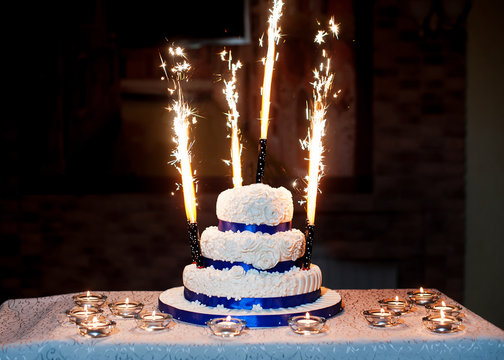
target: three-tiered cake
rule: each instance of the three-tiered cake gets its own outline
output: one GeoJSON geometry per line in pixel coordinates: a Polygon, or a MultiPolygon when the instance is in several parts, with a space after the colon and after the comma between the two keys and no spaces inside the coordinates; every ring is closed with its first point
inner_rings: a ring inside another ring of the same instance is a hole
{"type": "Polygon", "coordinates": [[[202,233],[200,241],[203,267],[192,264],[185,267],[183,274],[183,287],[170,289],[161,294],[159,301],[160,310],[171,314],[178,320],[196,324],[203,324],[211,318],[228,314],[245,319],[250,327],[264,327],[286,325],[288,317],[294,314],[309,312],[314,315],[329,317],[341,312],[341,298],[336,291],[321,288],[322,275],[319,267],[313,264],[307,269],[302,268],[302,260],[305,250],[305,236],[300,230],[290,228],[293,215],[292,194],[284,187],[274,188],[264,184],[258,183],[226,190],[219,195],[216,206],[219,224],[208,228],[202,233]]]}
{"type": "Polygon", "coordinates": [[[301,270],[301,261],[305,248],[305,237],[301,231],[291,228],[293,212],[292,194],[284,187],[274,188],[260,183],[226,190],[219,195],[216,208],[219,225],[207,228],[201,235],[201,249],[205,267],[199,268],[194,264],[189,265],[184,269],[183,278],[186,299],[211,306],[223,305],[228,308],[250,309],[255,308],[279,308],[296,306],[315,301],[319,297],[322,277],[319,267],[312,264],[309,269],[301,270]],[[264,298],[274,298],[271,302],[264,298]]]}

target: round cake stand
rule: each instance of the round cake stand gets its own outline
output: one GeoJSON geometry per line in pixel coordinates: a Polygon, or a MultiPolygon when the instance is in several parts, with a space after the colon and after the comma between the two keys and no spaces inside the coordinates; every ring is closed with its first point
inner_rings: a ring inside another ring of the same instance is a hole
{"type": "Polygon", "coordinates": [[[291,316],[304,315],[307,311],[311,315],[329,318],[334,316],[343,310],[341,296],[336,291],[325,288],[322,288],[322,296],[316,301],[312,303],[289,308],[260,310],[243,310],[227,309],[223,307],[210,307],[194,302],[190,302],[185,299],[183,294],[184,290],[183,286],[169,289],[163,292],[159,297],[159,311],[170,314],[177,320],[187,323],[199,325],[206,325],[207,321],[217,317],[224,317],[229,315],[246,321],[249,328],[258,328],[284,326],[288,325],[288,320],[291,316]]]}

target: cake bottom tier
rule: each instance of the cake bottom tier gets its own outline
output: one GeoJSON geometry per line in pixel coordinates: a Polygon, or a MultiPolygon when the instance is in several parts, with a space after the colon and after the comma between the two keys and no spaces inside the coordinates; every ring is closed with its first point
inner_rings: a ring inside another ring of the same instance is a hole
{"type": "Polygon", "coordinates": [[[289,317],[299,315],[303,315],[308,312],[312,315],[328,318],[335,316],[343,310],[341,295],[335,291],[324,288],[321,288],[321,297],[313,303],[290,308],[265,310],[258,311],[254,310],[230,310],[219,307],[215,308],[202,305],[194,302],[190,302],[185,299],[183,293],[185,288],[181,287],[177,287],[164,291],[159,297],[159,310],[172,315],[176,319],[183,322],[199,325],[205,325],[208,320],[219,317],[224,317],[228,315],[239,318],[246,321],[248,328],[287,326],[289,317]]]}
{"type": "Polygon", "coordinates": [[[230,269],[217,270],[212,267],[202,268],[198,268],[193,264],[185,267],[183,274],[183,282],[185,287],[192,292],[209,296],[226,298],[238,300],[245,298],[270,298],[285,297],[313,293],[320,289],[322,280],[322,275],[319,267],[312,264],[309,270],[303,270],[297,267],[293,266],[291,270],[281,273],[270,273],[263,271],[252,270],[246,271],[240,266],[234,266],[230,269]]]}

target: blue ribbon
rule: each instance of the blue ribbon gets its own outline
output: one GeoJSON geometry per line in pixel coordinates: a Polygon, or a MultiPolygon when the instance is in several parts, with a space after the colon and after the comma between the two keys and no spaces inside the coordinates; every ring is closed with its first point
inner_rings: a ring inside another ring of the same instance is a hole
{"type": "Polygon", "coordinates": [[[242,298],[238,300],[231,298],[205,295],[194,292],[188,289],[184,285],[184,295],[185,299],[192,302],[197,301],[207,306],[214,307],[221,305],[228,309],[250,310],[255,305],[260,305],[264,309],[271,309],[295,307],[300,305],[315,302],[321,295],[321,289],[312,292],[303,294],[280,297],[256,298],[242,298]]]}
{"type": "Polygon", "coordinates": [[[292,222],[287,222],[281,223],[275,226],[262,224],[258,225],[254,224],[249,224],[230,222],[219,220],[218,229],[223,232],[227,231],[238,232],[249,231],[253,233],[259,232],[266,233],[272,235],[278,232],[282,232],[291,230],[292,222]]]}
{"type": "MultiPolygon", "coordinates": [[[[298,313],[279,314],[271,315],[233,315],[233,317],[246,321],[248,328],[287,326],[289,317],[306,314],[304,312],[300,312],[298,313]]],[[[159,309],[161,312],[171,314],[176,319],[183,322],[199,325],[206,325],[206,322],[214,318],[220,317],[224,317],[223,315],[213,314],[207,314],[183,310],[170,305],[166,304],[159,299],[158,302],[159,309]]],[[[310,315],[319,316],[326,318],[329,318],[335,316],[343,310],[341,301],[328,307],[310,311],[310,315]]]]}
{"type": "Polygon", "coordinates": [[[259,269],[254,267],[253,265],[242,262],[231,262],[219,260],[216,260],[205,257],[202,256],[203,267],[208,267],[212,266],[218,270],[230,269],[234,266],[241,266],[246,272],[250,270],[254,269],[258,271],[264,271],[272,273],[273,272],[277,272],[281,273],[289,271],[294,266],[301,268],[302,266],[302,258],[300,258],[295,261],[285,261],[277,263],[277,265],[272,268],[264,270],[259,269]]]}

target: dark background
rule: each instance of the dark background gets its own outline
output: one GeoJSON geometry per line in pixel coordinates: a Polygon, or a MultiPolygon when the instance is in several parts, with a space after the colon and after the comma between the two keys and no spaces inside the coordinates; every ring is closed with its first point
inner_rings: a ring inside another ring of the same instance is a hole
{"type": "MultiPolygon", "coordinates": [[[[159,52],[165,51],[166,39],[183,41],[196,71],[186,94],[206,120],[200,121],[193,134],[197,140],[194,156],[199,173],[198,220],[201,229],[216,223],[215,202],[218,193],[232,185],[228,170],[220,160],[228,157],[223,116],[225,109],[215,75],[223,70],[216,55],[226,43],[246,65],[240,83],[240,119],[246,147],[243,155],[245,184],[253,181],[258,130],[260,66],[257,61],[263,56],[256,42],[265,28],[268,3],[262,0],[219,2],[181,2],[144,1],[133,6],[117,1],[98,0],[94,2],[35,3],[18,10],[23,20],[8,34],[17,49],[6,56],[17,65],[3,70],[16,78],[6,107],[15,107],[14,115],[3,116],[1,135],[3,154],[1,218],[0,299],[41,296],[85,290],[161,290],[181,284],[181,269],[190,262],[181,192],[174,192],[178,173],[168,164],[172,144],[164,85],[159,79],[159,52]]],[[[503,316],[492,311],[503,295],[502,249],[504,213],[502,201],[503,166],[502,49],[498,15],[503,11],[501,2],[488,0],[376,1],[288,1],[282,25],[285,34],[275,75],[266,182],[289,187],[293,179],[303,176],[303,154],[297,150],[296,140],[306,132],[306,124],[298,119],[310,91],[308,82],[317,59],[312,44],[313,21],[334,14],[342,25],[342,37],[334,44],[340,57],[337,76],[347,95],[331,107],[332,132],[327,135],[329,174],[321,182],[314,260],[323,269],[325,286],[336,288],[434,287],[439,289],[502,327],[503,316]]],[[[296,205],[294,225],[302,228],[304,209],[296,205]]]]}

